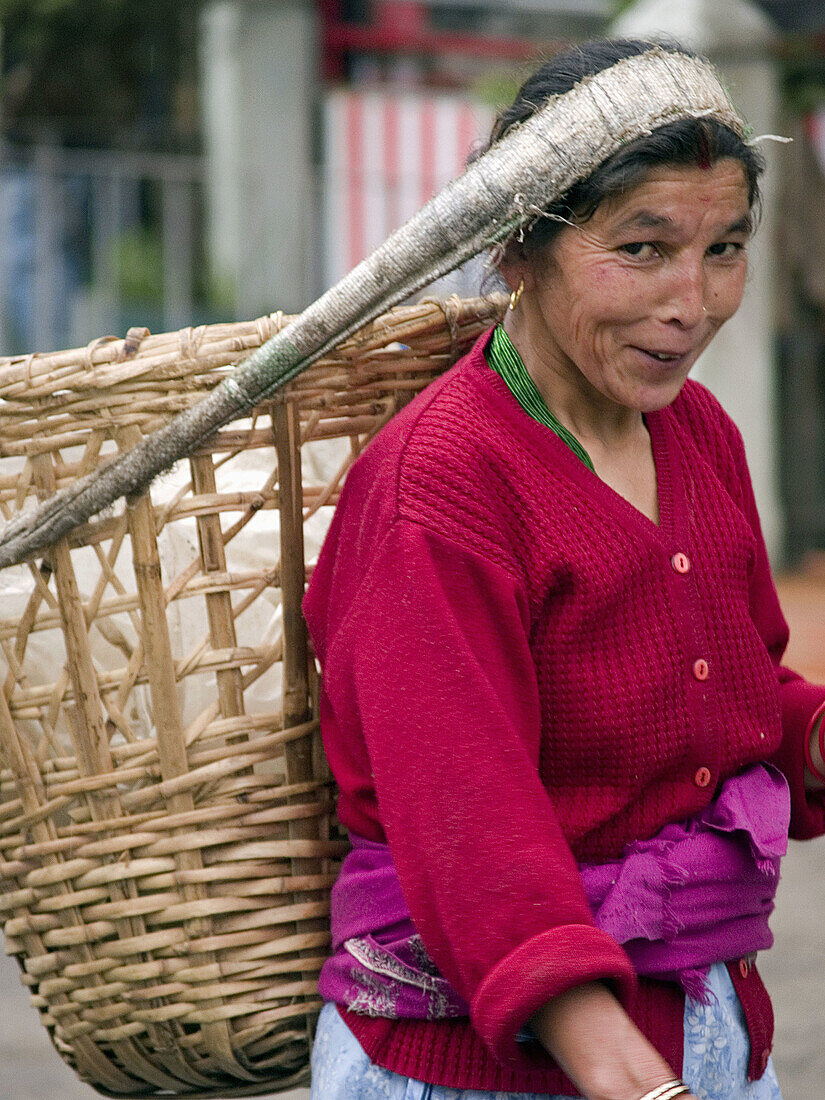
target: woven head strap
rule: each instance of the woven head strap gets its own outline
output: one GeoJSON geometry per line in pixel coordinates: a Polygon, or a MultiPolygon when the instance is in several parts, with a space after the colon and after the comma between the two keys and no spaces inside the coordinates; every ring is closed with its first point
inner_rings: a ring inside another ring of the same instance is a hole
{"type": "MultiPolygon", "coordinates": [[[[654,46],[640,55],[626,58],[578,83],[570,91],[554,97],[523,123],[512,128],[535,144],[534,172],[544,178],[538,188],[544,200],[548,205],[563,195],[573,183],[584,179],[624,145],[649,134],[661,126],[683,118],[711,118],[724,124],[744,140],[748,129],[732,103],[712,65],[706,60],[654,46]]],[[[507,157],[507,135],[489,150],[494,158],[497,147],[507,157]]]]}

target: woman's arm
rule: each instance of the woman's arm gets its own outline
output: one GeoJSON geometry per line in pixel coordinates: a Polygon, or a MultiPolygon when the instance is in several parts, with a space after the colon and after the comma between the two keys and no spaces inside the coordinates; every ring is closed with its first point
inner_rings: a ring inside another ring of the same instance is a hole
{"type": "MultiPolygon", "coordinates": [[[[570,990],[553,999],[532,1018],[531,1027],[539,1040],[588,1100],[637,1100],[659,1086],[673,1080],[673,1071],[628,1017],[615,996],[601,983],[589,983],[570,990]]],[[[691,1100],[691,1094],[685,1093],[686,1100],[691,1100]]]]}
{"type": "Polygon", "coordinates": [[[806,762],[806,768],[804,782],[806,790],[815,791],[825,791],[825,754],[823,750],[823,727],[825,723],[825,703],[814,715],[809,725],[809,730],[807,734],[809,742],[809,758],[806,762]]]}
{"type": "MultiPolygon", "coordinates": [[[[398,520],[383,537],[344,612],[328,634],[324,657],[325,733],[329,759],[340,785],[339,814],[344,824],[378,840],[385,834],[413,920],[438,968],[469,1005],[476,1030],[501,1062],[525,1068],[525,1054],[515,1038],[531,1015],[558,994],[583,983],[607,980],[625,1002],[636,988],[633,967],[619,944],[594,924],[575,861],[552,802],[540,779],[541,717],[535,671],[528,638],[529,614],[521,584],[506,568],[411,521],[398,520]]],[[[309,619],[316,633],[325,579],[333,573],[329,561],[321,564],[309,597],[309,619]]]]}

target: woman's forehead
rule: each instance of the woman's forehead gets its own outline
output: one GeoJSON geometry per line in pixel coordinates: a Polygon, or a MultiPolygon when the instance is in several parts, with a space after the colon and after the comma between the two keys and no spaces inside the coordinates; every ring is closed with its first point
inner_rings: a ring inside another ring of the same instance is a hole
{"type": "Polygon", "coordinates": [[[640,181],[621,193],[608,196],[597,209],[594,218],[615,225],[627,223],[636,225],[640,228],[656,228],[679,219],[680,214],[699,213],[713,209],[722,217],[734,215],[733,220],[746,217],[749,213],[747,177],[742,163],[732,158],[724,158],[703,169],[696,165],[662,165],[651,169],[640,181]]]}

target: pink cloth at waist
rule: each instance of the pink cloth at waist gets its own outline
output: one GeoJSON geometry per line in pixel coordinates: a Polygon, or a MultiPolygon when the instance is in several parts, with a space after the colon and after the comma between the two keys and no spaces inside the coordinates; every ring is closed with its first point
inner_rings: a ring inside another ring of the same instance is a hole
{"type": "MultiPolygon", "coordinates": [[[[724,783],[713,801],[700,813],[684,822],[666,825],[654,838],[629,844],[618,861],[578,867],[596,925],[622,944],[639,974],[679,981],[689,996],[702,1000],[706,971],[714,963],[761,951],[773,943],[767,920],[773,909],[781,858],[786,853],[790,808],[786,778],[770,765],[753,765],[724,783]]],[[[433,965],[409,915],[388,846],[351,835],[352,847],[332,892],[333,954],[322,969],[319,985],[323,997],[371,1015],[421,1019],[468,1015],[468,1007],[433,965]]]]}

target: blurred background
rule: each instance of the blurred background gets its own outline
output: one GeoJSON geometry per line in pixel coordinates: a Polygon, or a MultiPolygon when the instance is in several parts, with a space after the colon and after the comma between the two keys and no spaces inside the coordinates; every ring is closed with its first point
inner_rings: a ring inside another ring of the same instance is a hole
{"type": "MultiPolygon", "coordinates": [[[[0,0],[0,353],[7,355],[73,346],[141,324],[154,331],[302,309],[362,258],[457,172],[533,63],[568,43],[615,30],[632,34],[668,33],[705,51],[718,63],[755,132],[793,136],[792,145],[764,144],[771,166],[747,305],[699,370],[744,429],[768,542],[775,561],[796,562],[825,544],[825,3],[815,0],[447,0],[0,0]]],[[[448,279],[442,292],[477,293],[483,264],[448,279]]]]}
{"type": "MultiPolygon", "coordinates": [[[[781,595],[795,633],[794,660],[811,677],[825,681],[825,2],[819,0],[233,0],[0,0],[0,356],[82,345],[139,324],[157,332],[195,324],[301,310],[377,245],[454,175],[536,62],[571,43],[606,33],[673,36],[714,59],[755,132],[794,139],[762,144],[770,165],[746,302],[701,361],[696,375],[711,386],[743,429],[769,548],[775,564],[785,570],[781,595]]],[[[787,1100],[820,1096],[823,1073],[821,985],[823,845],[794,848],[777,917],[781,946],[766,963],[777,996],[781,1065],[787,1100]]],[[[0,1019],[0,1095],[17,1100],[90,1095],[53,1056],[8,962],[0,970],[5,1003],[24,1007],[0,1019]]],[[[476,294],[485,277],[480,261],[444,280],[436,291],[476,294]]]]}

